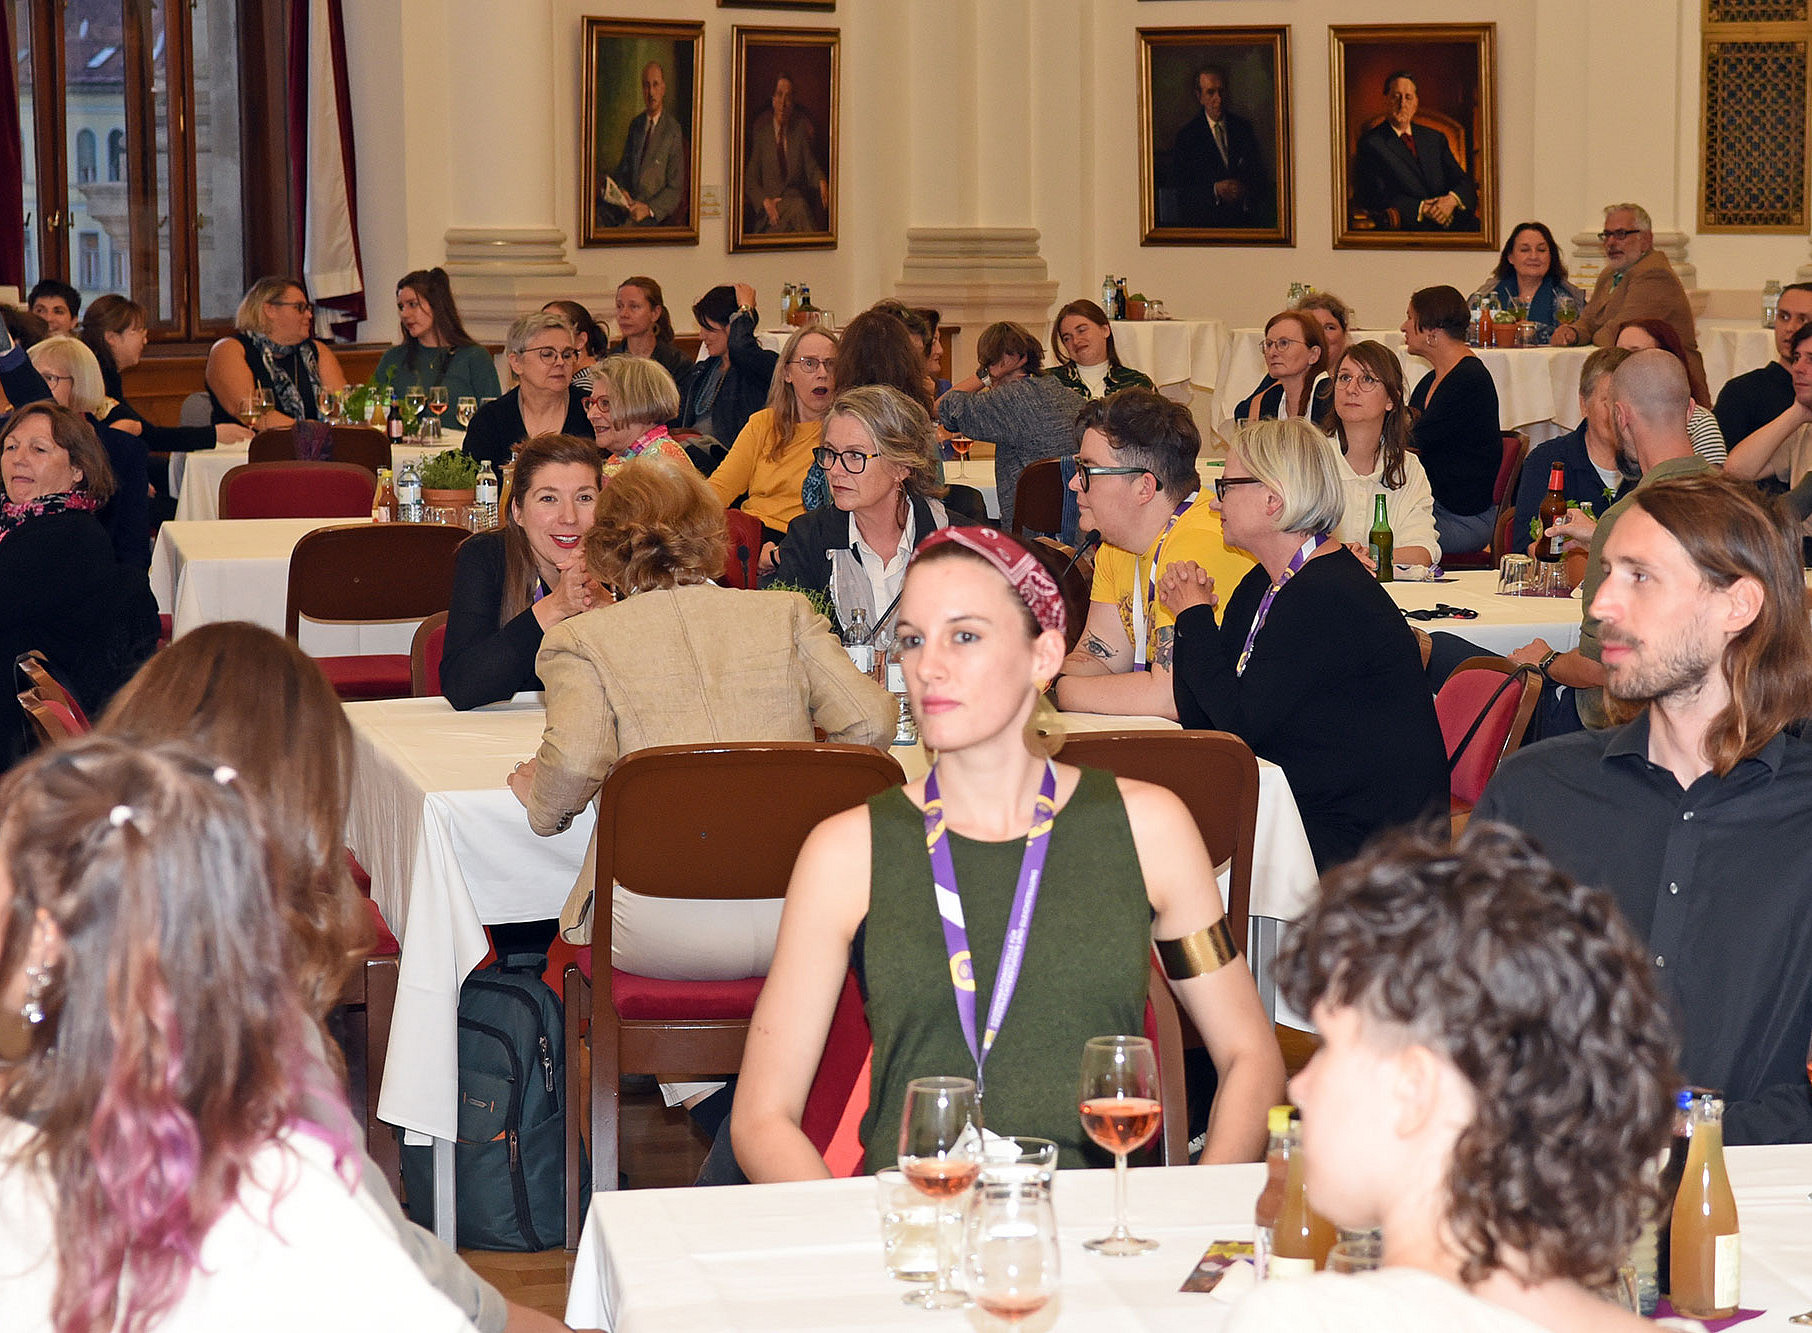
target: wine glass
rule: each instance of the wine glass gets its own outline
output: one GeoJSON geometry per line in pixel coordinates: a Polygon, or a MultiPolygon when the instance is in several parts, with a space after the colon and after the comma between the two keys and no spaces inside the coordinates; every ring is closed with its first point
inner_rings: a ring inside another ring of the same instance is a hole
{"type": "Polygon", "coordinates": [[[974,1181],[981,1163],[974,1149],[979,1139],[980,1113],[975,1082],[967,1078],[933,1077],[912,1080],[908,1085],[903,1105],[898,1164],[911,1185],[932,1199],[939,1212],[936,1273],[933,1287],[907,1294],[904,1302],[928,1309],[956,1308],[967,1304],[967,1298],[948,1284],[949,1259],[942,1214],[946,1204],[962,1195],[974,1181]]]}
{"type": "Polygon", "coordinates": [[[971,440],[964,435],[957,434],[950,437],[950,443],[958,461],[957,476],[962,477],[965,471],[965,464],[970,452],[971,440]]]}
{"type": "Polygon", "coordinates": [[[1013,1325],[1040,1310],[1057,1291],[1060,1267],[1055,1219],[1048,1186],[1033,1180],[984,1179],[976,1188],[965,1219],[963,1262],[967,1288],[975,1305],[1013,1325]]]}
{"type": "Polygon", "coordinates": [[[1127,1154],[1145,1144],[1156,1132],[1162,1117],[1156,1057],[1151,1041],[1142,1037],[1115,1035],[1090,1038],[1085,1044],[1080,1073],[1080,1115],[1085,1132],[1097,1145],[1115,1154],[1115,1224],[1109,1235],[1085,1242],[1085,1248],[1107,1255],[1136,1255],[1158,1247],[1158,1242],[1132,1236],[1126,1222],[1127,1154]]]}
{"type": "Polygon", "coordinates": [[[437,420],[443,418],[448,406],[448,393],[445,385],[434,385],[427,390],[427,407],[437,420]]]}
{"type": "Polygon", "coordinates": [[[403,399],[406,417],[414,433],[418,435],[422,434],[423,414],[427,399],[426,391],[419,386],[409,388],[405,391],[403,399]]]}
{"type": "Polygon", "coordinates": [[[1563,294],[1556,298],[1555,309],[1557,324],[1568,325],[1575,323],[1579,316],[1579,310],[1576,298],[1563,294]]]}
{"type": "Polygon", "coordinates": [[[241,416],[248,428],[257,429],[257,423],[261,418],[272,410],[272,399],[270,391],[264,388],[256,388],[244,399],[241,408],[241,416]]]}
{"type": "Polygon", "coordinates": [[[455,409],[456,420],[463,431],[468,428],[477,408],[477,401],[475,396],[463,395],[458,398],[455,409]]]}

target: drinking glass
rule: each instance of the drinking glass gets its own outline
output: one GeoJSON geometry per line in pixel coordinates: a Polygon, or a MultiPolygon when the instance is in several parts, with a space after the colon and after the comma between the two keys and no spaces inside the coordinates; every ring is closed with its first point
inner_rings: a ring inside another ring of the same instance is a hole
{"type": "Polygon", "coordinates": [[[957,476],[964,476],[966,461],[969,455],[972,441],[964,435],[958,434],[950,437],[950,443],[958,461],[957,476]]]}
{"type": "Polygon", "coordinates": [[[408,419],[415,433],[420,434],[422,430],[423,415],[427,399],[425,390],[418,386],[407,389],[404,394],[403,400],[408,419]]]}
{"type": "Polygon", "coordinates": [[[272,410],[273,402],[270,390],[263,388],[256,388],[245,399],[241,409],[241,414],[247,427],[256,429],[256,422],[272,410]]]}
{"type": "Polygon", "coordinates": [[[964,1225],[963,1270],[971,1299],[985,1311],[1013,1325],[1040,1310],[1057,1291],[1060,1266],[1055,1220],[1049,1188],[1031,1180],[1009,1181],[984,1179],[975,1189],[964,1225]]]}
{"type": "Polygon", "coordinates": [[[1126,1223],[1127,1155],[1145,1144],[1157,1132],[1162,1116],[1156,1057],[1152,1044],[1147,1038],[1124,1035],[1094,1037],[1085,1042],[1080,1073],[1080,1113],[1084,1130],[1096,1144],[1115,1154],[1115,1223],[1109,1235],[1085,1242],[1085,1248],[1111,1256],[1135,1255],[1157,1248],[1158,1242],[1133,1236],[1126,1223]]]}
{"type": "Polygon", "coordinates": [[[443,417],[448,407],[448,393],[445,385],[434,385],[427,390],[427,407],[434,415],[437,421],[443,417]]]}
{"type": "Polygon", "coordinates": [[[934,1281],[937,1249],[938,1208],[906,1180],[898,1169],[876,1171],[877,1207],[881,1222],[884,1262],[890,1276],[914,1284],[934,1281]]]}
{"type": "Polygon", "coordinates": [[[458,398],[455,409],[456,418],[462,430],[468,428],[477,407],[477,401],[475,397],[470,395],[463,395],[458,398]]]}
{"type": "Polygon", "coordinates": [[[1555,311],[1557,323],[1563,325],[1569,325],[1575,323],[1579,316],[1579,308],[1576,299],[1569,295],[1560,295],[1555,302],[1555,311]]]}
{"type": "Polygon", "coordinates": [[[939,1210],[938,1248],[934,1286],[907,1295],[904,1302],[928,1309],[956,1308],[967,1304],[967,1298],[948,1284],[949,1265],[942,1214],[945,1205],[961,1196],[973,1182],[981,1165],[975,1150],[979,1137],[980,1113],[975,1082],[967,1078],[935,1077],[912,1080],[908,1085],[903,1105],[898,1161],[902,1173],[915,1188],[932,1199],[939,1210]]]}

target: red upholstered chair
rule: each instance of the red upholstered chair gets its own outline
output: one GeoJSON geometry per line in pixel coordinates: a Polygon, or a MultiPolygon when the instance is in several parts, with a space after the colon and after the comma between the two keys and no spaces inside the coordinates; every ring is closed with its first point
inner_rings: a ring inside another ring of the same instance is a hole
{"type": "MultiPolygon", "coordinates": [[[[1529,439],[1519,432],[1507,431],[1501,433],[1503,450],[1493,490],[1493,499],[1497,516],[1494,520],[1494,537],[1499,530],[1505,508],[1514,508],[1517,479],[1530,447],[1529,439]]],[[[1469,552],[1443,552],[1440,564],[1447,569],[1482,569],[1495,567],[1495,541],[1491,547],[1469,552]]],[[[1506,538],[1513,542],[1514,533],[1506,538]]]]}
{"type": "Polygon", "coordinates": [[[35,649],[28,649],[15,659],[15,669],[20,689],[35,689],[41,698],[58,702],[66,708],[83,733],[89,730],[91,723],[77,698],[56,678],[43,654],[35,649]]]}
{"type": "MultiPolygon", "coordinates": [[[[469,534],[463,528],[433,524],[367,523],[322,528],[306,534],[294,547],[289,565],[285,633],[296,639],[301,618],[345,622],[415,621],[449,609],[456,551],[469,534]]],[[[408,654],[369,654],[315,659],[343,700],[407,697],[412,687],[412,662],[408,654]]]]}
{"type": "Polygon", "coordinates": [[[1036,533],[1058,534],[1061,530],[1064,487],[1060,465],[1057,459],[1043,459],[1030,464],[1021,474],[1015,487],[1013,532],[1017,534],[1036,533]]]}
{"type": "Polygon", "coordinates": [[[817,823],[905,780],[894,758],[863,746],[798,742],[652,747],[624,756],[605,780],[599,798],[592,945],[564,975],[567,1076],[567,1247],[577,1248],[583,1196],[579,1126],[581,1108],[589,1106],[594,1187],[613,1190],[619,1181],[618,1084],[625,1072],[706,1078],[736,1072],[763,976],[729,981],[672,981],[649,978],[610,968],[606,979],[595,976],[595,959],[610,960],[613,883],[649,897],[690,899],[784,897],[799,847],[817,823]],[[590,990],[591,1077],[588,1098],[580,1087],[580,1028],[590,990]],[[711,792],[770,793],[764,800],[700,799],[711,792]]]}
{"type": "Polygon", "coordinates": [[[246,463],[229,469],[221,478],[218,495],[219,516],[223,519],[294,518],[357,518],[370,516],[377,475],[362,466],[339,462],[291,462],[246,463]]]}
{"type": "Polygon", "coordinates": [[[1461,829],[1499,763],[1522,743],[1540,695],[1540,674],[1504,657],[1480,656],[1464,660],[1444,682],[1434,701],[1449,756],[1451,811],[1454,834],[1461,829]],[[1465,750],[1455,754],[1463,742],[1465,750]]]}
{"type": "Polygon", "coordinates": [[[762,525],[756,518],[739,509],[725,510],[726,523],[729,535],[729,547],[723,586],[747,589],[756,587],[758,566],[762,543],[762,525]]]}
{"type": "Polygon", "coordinates": [[[415,633],[411,650],[411,694],[415,697],[437,696],[441,693],[440,666],[443,657],[448,613],[443,611],[425,619],[415,633]]]}
{"type": "Polygon", "coordinates": [[[78,721],[70,708],[59,700],[42,697],[35,688],[18,691],[17,698],[37,736],[40,748],[49,748],[91,730],[85,720],[78,721]]]}
{"type": "MultiPolygon", "coordinates": [[[[383,432],[368,426],[336,425],[331,427],[331,461],[356,464],[367,468],[375,475],[378,469],[392,466],[389,440],[383,432]]],[[[259,431],[248,447],[248,462],[293,461],[297,459],[295,432],[293,426],[259,431]]]]}

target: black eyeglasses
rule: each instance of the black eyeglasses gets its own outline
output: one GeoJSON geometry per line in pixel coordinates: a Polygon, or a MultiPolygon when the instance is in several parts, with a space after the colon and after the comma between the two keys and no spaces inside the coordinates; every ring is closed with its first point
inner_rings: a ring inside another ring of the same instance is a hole
{"type": "Polygon", "coordinates": [[[855,451],[837,451],[825,445],[813,448],[812,456],[820,468],[828,471],[834,462],[840,462],[846,472],[852,475],[862,474],[869,460],[880,457],[879,453],[873,454],[866,454],[855,451]]]}
{"type": "Polygon", "coordinates": [[[1094,466],[1083,463],[1078,456],[1075,460],[1075,466],[1079,490],[1084,494],[1090,490],[1092,478],[1098,476],[1135,476],[1145,474],[1149,469],[1126,466],[1094,466]]]}
{"type": "Polygon", "coordinates": [[[1622,241],[1641,234],[1643,229],[1637,228],[1602,229],[1597,235],[1601,241],[1614,239],[1622,241]]]}
{"type": "Polygon", "coordinates": [[[1213,483],[1216,499],[1224,503],[1229,488],[1240,485],[1255,484],[1263,484],[1262,480],[1256,477],[1238,477],[1230,478],[1223,477],[1214,479],[1213,483]]]}

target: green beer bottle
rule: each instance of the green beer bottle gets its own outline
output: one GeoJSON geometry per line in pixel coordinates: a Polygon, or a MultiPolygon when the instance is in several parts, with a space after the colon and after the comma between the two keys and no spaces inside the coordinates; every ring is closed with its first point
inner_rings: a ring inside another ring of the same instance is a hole
{"type": "Polygon", "coordinates": [[[1386,509],[1386,496],[1380,492],[1375,498],[1374,521],[1368,536],[1369,554],[1376,565],[1376,577],[1381,582],[1391,582],[1394,541],[1386,509]]]}

